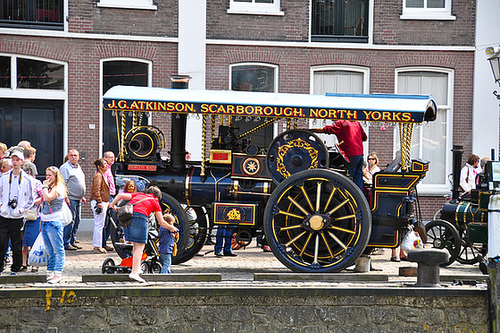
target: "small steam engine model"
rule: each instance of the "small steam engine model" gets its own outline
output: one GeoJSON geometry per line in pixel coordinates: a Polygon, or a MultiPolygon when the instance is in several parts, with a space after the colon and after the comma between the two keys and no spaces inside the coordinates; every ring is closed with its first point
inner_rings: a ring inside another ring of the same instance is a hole
{"type": "Polygon", "coordinates": [[[196,91],[187,89],[188,78],[175,76],[172,89],[135,87],[113,87],[104,95],[103,109],[116,114],[119,139],[118,172],[130,176],[141,177],[162,189],[165,207],[170,209],[181,228],[181,249],[173,261],[178,263],[191,259],[203,246],[212,226],[225,226],[234,230],[238,242],[249,242],[256,236],[263,233],[275,256],[286,266],[296,272],[337,272],[349,266],[369,247],[397,247],[408,224],[414,222],[413,208],[415,187],[427,172],[430,163],[419,160],[409,161],[413,124],[435,120],[436,104],[429,96],[383,95],[311,95],[216,91],[196,91]],[[347,177],[345,157],[337,147],[327,148],[319,137],[306,129],[298,129],[298,123],[310,119],[393,122],[400,124],[401,160],[393,168],[375,175],[371,186],[364,193],[347,177]],[[127,130],[124,119],[131,114],[135,125],[137,117],[147,112],[170,113],[172,118],[170,160],[162,160],[159,153],[166,141],[161,131],[153,126],[136,126],[127,130]],[[188,115],[202,117],[201,150],[204,158],[198,162],[185,161],[186,119],[188,115]],[[253,145],[250,138],[254,132],[281,119],[286,131],[278,135],[267,148],[253,145]],[[249,117],[260,117],[266,119],[264,123],[245,133],[238,133],[237,120],[249,117]]]}

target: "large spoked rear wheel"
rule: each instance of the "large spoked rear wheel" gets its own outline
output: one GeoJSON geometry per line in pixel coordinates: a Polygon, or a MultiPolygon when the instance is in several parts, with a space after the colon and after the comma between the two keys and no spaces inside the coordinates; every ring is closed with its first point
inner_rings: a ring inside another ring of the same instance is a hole
{"type": "Polygon", "coordinates": [[[450,254],[449,261],[445,263],[440,264],[441,268],[447,266],[451,264],[456,260],[460,253],[461,247],[461,239],[456,228],[452,224],[447,221],[443,220],[435,220],[426,224],[427,242],[426,244],[430,245],[430,247],[434,248],[447,250],[450,254]]]}
{"type": "Polygon", "coordinates": [[[371,213],[370,208],[362,192],[351,180],[344,176],[332,171],[320,169],[299,172],[283,181],[273,192],[266,206],[264,217],[264,230],[269,244],[275,256],[287,267],[296,272],[308,272],[327,273],[338,272],[353,264],[356,258],[363,253],[368,242],[371,231],[371,213]]]}
{"type": "Polygon", "coordinates": [[[179,230],[179,239],[177,240],[177,244],[178,250],[177,255],[172,257],[172,264],[177,264],[181,253],[182,253],[187,246],[189,240],[190,234],[189,220],[184,209],[181,205],[175,198],[168,194],[162,192],[162,200],[161,198],[160,203],[163,213],[167,210],[172,214],[175,220],[174,224],[179,230]]]}

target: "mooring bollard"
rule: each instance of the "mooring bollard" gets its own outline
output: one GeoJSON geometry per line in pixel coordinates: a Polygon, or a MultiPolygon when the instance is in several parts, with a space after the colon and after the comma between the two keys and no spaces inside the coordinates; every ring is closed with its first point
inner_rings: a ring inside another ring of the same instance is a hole
{"type": "Polygon", "coordinates": [[[439,249],[416,249],[408,252],[408,260],[411,262],[418,262],[417,281],[416,287],[440,287],[439,280],[439,264],[447,262],[449,259],[449,252],[445,250],[439,249]]]}

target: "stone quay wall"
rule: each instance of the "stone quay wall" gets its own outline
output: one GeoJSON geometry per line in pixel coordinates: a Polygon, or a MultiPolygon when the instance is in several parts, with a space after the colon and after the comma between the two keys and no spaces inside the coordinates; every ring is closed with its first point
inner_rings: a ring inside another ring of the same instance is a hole
{"type": "Polygon", "coordinates": [[[57,289],[26,289],[0,290],[0,332],[198,332],[358,332],[489,332],[487,290],[470,288],[459,289],[449,288],[380,288],[366,286],[362,288],[337,288],[299,287],[295,288],[261,287],[194,288],[156,287],[101,288],[97,286],[93,288],[57,289]]]}

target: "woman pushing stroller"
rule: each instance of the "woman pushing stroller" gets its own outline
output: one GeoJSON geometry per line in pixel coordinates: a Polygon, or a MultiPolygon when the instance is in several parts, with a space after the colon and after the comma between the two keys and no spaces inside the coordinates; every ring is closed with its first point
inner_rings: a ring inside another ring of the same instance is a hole
{"type": "MultiPolygon", "coordinates": [[[[175,233],[179,230],[163,218],[162,210],[158,200],[162,197],[161,191],[157,186],[152,186],[147,189],[146,193],[139,192],[133,193],[120,193],[115,197],[110,206],[111,209],[116,209],[116,203],[122,200],[127,200],[130,204],[134,205],[132,223],[128,226],[124,227],[125,236],[126,240],[133,242],[132,259],[132,269],[129,278],[142,283],[147,282],[139,275],[140,269],[140,263],[142,255],[148,236],[148,216],[154,212],[156,219],[161,226],[175,233]]],[[[174,221],[173,218],[168,220],[174,221]]]]}

